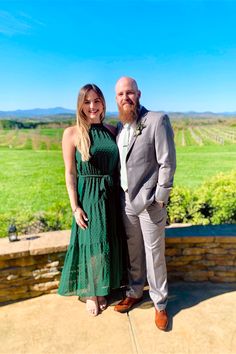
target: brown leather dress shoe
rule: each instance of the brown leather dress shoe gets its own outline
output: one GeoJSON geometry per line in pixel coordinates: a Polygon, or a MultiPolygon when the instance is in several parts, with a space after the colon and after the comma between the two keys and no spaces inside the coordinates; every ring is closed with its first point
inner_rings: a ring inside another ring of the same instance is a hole
{"type": "Polygon", "coordinates": [[[155,323],[157,327],[161,330],[166,330],[166,329],[168,325],[168,316],[166,310],[162,310],[158,311],[159,310],[155,309],[155,323]]]}
{"type": "Polygon", "coordinates": [[[119,312],[121,313],[125,313],[129,311],[134,305],[142,300],[142,297],[138,298],[126,297],[126,298],[118,303],[114,308],[114,310],[119,312]]]}

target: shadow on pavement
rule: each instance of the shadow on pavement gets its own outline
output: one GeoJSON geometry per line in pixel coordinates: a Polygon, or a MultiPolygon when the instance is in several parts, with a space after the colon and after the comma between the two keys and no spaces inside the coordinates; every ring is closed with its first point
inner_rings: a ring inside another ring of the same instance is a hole
{"type": "MultiPolygon", "coordinates": [[[[228,283],[224,283],[196,282],[192,283],[188,282],[183,282],[179,282],[169,283],[169,292],[167,310],[169,318],[169,323],[167,331],[171,331],[173,326],[173,320],[175,316],[182,310],[195,306],[204,301],[217,296],[230,292],[236,291],[236,284],[228,283]]],[[[144,290],[144,297],[143,301],[136,306],[140,309],[148,309],[154,307],[153,303],[150,299],[148,289],[144,290]]]]}
{"type": "Polygon", "coordinates": [[[174,316],[180,312],[181,310],[195,306],[200,303],[213,297],[221,295],[229,292],[236,291],[236,284],[228,283],[223,284],[219,283],[202,282],[194,283],[179,282],[175,283],[169,285],[169,290],[168,311],[170,319],[169,327],[171,330],[174,316]]]}

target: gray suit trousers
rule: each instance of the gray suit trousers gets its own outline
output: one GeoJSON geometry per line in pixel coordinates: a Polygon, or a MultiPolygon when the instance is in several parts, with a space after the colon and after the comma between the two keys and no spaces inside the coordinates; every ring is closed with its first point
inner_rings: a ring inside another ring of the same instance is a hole
{"type": "Polygon", "coordinates": [[[122,215],[127,238],[128,254],[128,273],[129,285],[126,296],[131,297],[138,298],[142,296],[144,287],[146,280],[146,276],[149,286],[149,290],[150,296],[156,308],[159,310],[165,309],[167,302],[168,291],[167,284],[167,276],[165,256],[165,242],[166,208],[161,208],[157,202],[153,202],[149,207],[137,215],[130,204],[129,196],[127,192],[121,192],[121,197],[122,215]]]}

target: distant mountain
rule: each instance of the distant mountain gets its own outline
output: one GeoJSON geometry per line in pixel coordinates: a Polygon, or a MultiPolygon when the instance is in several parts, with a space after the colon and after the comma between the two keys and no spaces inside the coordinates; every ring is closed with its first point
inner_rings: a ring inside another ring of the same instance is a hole
{"type": "Polygon", "coordinates": [[[200,119],[209,118],[207,119],[212,118],[218,119],[225,118],[235,118],[236,114],[236,112],[213,112],[209,111],[201,112],[191,111],[187,111],[189,112],[168,112],[168,113],[170,117],[175,119],[180,118],[180,119],[187,118],[202,118],[200,119]]]}
{"type": "Polygon", "coordinates": [[[169,113],[175,114],[192,115],[234,115],[236,114],[236,110],[235,112],[218,112],[206,111],[202,112],[192,111],[181,111],[183,112],[179,111],[180,112],[174,111],[170,111],[169,113]]]}
{"type": "MultiPolygon", "coordinates": [[[[0,119],[28,119],[28,118],[32,119],[49,120],[64,119],[69,119],[74,118],[70,116],[75,116],[76,111],[69,109],[61,107],[57,107],[53,108],[49,108],[45,109],[39,108],[25,110],[5,111],[0,111],[0,119]]],[[[175,119],[182,118],[220,118],[227,117],[231,118],[236,116],[236,112],[225,112],[217,113],[208,111],[204,112],[189,111],[187,112],[167,112],[170,116],[170,117],[175,119]]],[[[107,118],[111,118],[118,119],[118,112],[106,112],[107,118]]]]}
{"type": "Polygon", "coordinates": [[[23,118],[28,118],[41,117],[53,115],[64,114],[75,114],[75,110],[68,109],[61,107],[54,107],[56,108],[52,108],[44,109],[38,108],[26,110],[5,111],[0,111],[0,117],[23,118]]]}
{"type": "Polygon", "coordinates": [[[236,115],[236,111],[232,112],[224,112],[221,114],[228,115],[236,115]]]}

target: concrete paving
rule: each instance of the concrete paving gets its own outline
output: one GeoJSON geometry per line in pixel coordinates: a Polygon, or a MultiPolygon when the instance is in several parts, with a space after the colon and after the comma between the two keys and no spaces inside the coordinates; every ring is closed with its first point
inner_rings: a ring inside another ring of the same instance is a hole
{"type": "Polygon", "coordinates": [[[85,309],[85,305],[75,297],[62,297],[56,294],[46,295],[0,307],[0,354],[7,354],[134,354],[232,354],[236,354],[236,284],[189,283],[177,282],[169,285],[169,296],[168,311],[170,318],[170,323],[167,332],[159,331],[154,324],[154,309],[146,290],[143,302],[127,314],[120,314],[114,311],[113,307],[121,293],[114,293],[110,306],[101,314],[94,318],[89,316],[85,309]]]}

